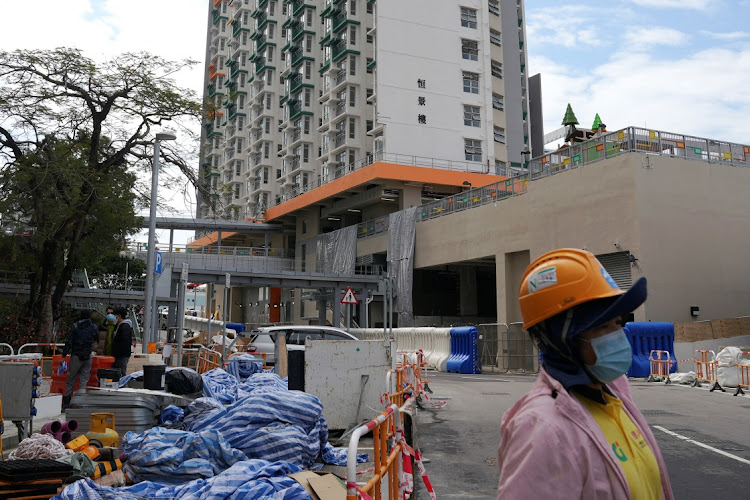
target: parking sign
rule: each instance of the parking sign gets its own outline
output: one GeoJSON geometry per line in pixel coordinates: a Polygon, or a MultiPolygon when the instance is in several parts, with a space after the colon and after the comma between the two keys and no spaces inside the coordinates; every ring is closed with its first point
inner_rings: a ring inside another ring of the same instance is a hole
{"type": "Polygon", "coordinates": [[[154,270],[155,274],[159,274],[159,276],[162,272],[162,252],[159,251],[155,251],[155,263],[154,270]]]}

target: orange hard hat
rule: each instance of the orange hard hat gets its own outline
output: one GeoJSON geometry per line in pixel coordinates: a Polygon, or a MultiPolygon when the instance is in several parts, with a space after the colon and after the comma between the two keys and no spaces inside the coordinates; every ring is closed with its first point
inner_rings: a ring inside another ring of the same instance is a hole
{"type": "Polygon", "coordinates": [[[565,248],[552,251],[541,256],[532,262],[524,272],[519,291],[519,302],[525,331],[547,319],[578,305],[597,299],[620,297],[593,317],[587,326],[592,327],[624,314],[630,313],[646,300],[646,278],[640,278],[627,293],[622,291],[593,254],[585,250],[565,248]]]}

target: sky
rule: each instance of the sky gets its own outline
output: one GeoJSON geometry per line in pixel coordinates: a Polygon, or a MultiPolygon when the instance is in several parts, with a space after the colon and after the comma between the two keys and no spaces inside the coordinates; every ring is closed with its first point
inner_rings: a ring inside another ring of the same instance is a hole
{"type": "MultiPolygon", "coordinates": [[[[566,105],[570,103],[582,127],[590,127],[597,112],[609,130],[634,126],[748,144],[750,140],[750,0],[609,0],[605,2],[558,0],[526,0],[527,43],[530,75],[541,73],[544,128],[547,133],[560,127],[566,105]]],[[[194,69],[176,74],[177,83],[201,93],[209,0],[63,0],[37,0],[31,4],[8,0],[0,0],[0,10],[5,21],[0,32],[1,49],[48,49],[60,46],[78,47],[89,57],[99,61],[123,52],[145,50],[172,60],[191,58],[201,62],[194,69]]],[[[161,193],[177,211],[177,216],[190,217],[194,212],[193,199],[184,200],[181,193],[161,193]]],[[[159,241],[168,241],[168,231],[158,231],[159,241]]],[[[175,241],[184,241],[190,233],[178,232],[175,241]]],[[[145,241],[145,232],[135,239],[145,241]]]]}

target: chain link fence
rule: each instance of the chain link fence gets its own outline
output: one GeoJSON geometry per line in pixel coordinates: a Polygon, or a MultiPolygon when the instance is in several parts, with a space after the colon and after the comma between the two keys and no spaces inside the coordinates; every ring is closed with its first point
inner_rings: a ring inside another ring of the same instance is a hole
{"type": "Polygon", "coordinates": [[[538,350],[534,342],[522,329],[522,323],[492,323],[477,325],[479,337],[479,350],[483,370],[492,372],[535,373],[539,372],[539,359],[538,350]]]}

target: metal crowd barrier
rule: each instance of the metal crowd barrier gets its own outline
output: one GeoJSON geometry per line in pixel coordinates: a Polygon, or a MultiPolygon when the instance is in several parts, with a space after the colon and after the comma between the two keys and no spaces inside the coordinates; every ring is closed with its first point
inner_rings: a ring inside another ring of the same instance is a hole
{"type": "Polygon", "coordinates": [[[696,356],[695,360],[696,366],[696,378],[692,385],[694,387],[700,387],[702,382],[714,383],[709,391],[712,392],[717,389],[725,393],[725,389],[721,387],[718,381],[717,374],[718,360],[717,362],[715,352],[711,350],[696,350],[696,356]]]}
{"type": "Polygon", "coordinates": [[[0,343],[0,347],[4,347],[8,349],[10,352],[10,354],[11,356],[15,355],[15,352],[13,348],[10,344],[6,343],[0,343]]]}
{"type": "Polygon", "coordinates": [[[478,341],[482,369],[506,373],[512,371],[523,373],[537,373],[539,369],[539,356],[537,346],[527,333],[522,328],[522,323],[518,322],[509,324],[501,323],[477,324],[477,330],[481,338],[478,341]]]}

